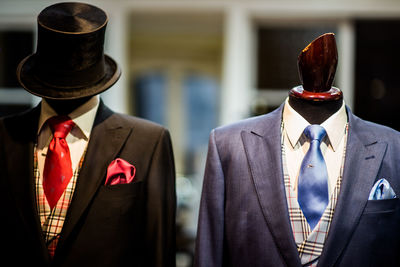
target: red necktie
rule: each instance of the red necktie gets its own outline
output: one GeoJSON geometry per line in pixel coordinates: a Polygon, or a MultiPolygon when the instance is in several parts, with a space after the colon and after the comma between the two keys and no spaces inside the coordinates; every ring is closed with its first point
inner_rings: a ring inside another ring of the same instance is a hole
{"type": "Polygon", "coordinates": [[[74,123],[68,116],[57,116],[51,118],[47,121],[53,133],[53,137],[49,145],[45,162],[43,176],[43,187],[45,195],[51,209],[55,206],[66,188],[73,174],[69,149],[65,138],[68,134],[74,125],[74,123]]]}

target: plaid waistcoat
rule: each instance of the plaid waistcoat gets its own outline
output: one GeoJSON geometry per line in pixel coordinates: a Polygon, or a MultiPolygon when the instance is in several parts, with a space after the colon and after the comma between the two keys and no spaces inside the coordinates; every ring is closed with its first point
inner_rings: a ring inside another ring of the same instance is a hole
{"type": "Polygon", "coordinates": [[[282,133],[281,151],[282,149],[282,161],[286,196],[288,205],[289,216],[294,238],[297,246],[302,265],[314,267],[318,265],[318,260],[321,255],[333,216],[340,189],[342,179],[345,156],[348,127],[346,124],[345,136],[344,134],[345,142],[339,176],[334,189],[330,197],[330,200],[319,222],[311,232],[310,227],[298,203],[296,194],[291,187],[290,179],[288,171],[284,145],[284,139],[282,133]]]}
{"type": "Polygon", "coordinates": [[[42,182],[40,178],[36,148],[35,145],[34,152],[34,174],[36,194],[36,202],[38,213],[40,219],[42,231],[51,258],[53,257],[55,252],[61,231],[64,223],[68,208],[71,202],[75,190],[76,182],[78,176],[81,168],[86,151],[84,151],[79,163],[72,176],[69,183],[55,206],[51,211],[44,193],[42,182]]]}

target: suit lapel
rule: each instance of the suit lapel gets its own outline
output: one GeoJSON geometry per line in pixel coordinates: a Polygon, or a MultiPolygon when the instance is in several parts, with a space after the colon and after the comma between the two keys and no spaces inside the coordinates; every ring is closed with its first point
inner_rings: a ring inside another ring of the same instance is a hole
{"type": "Polygon", "coordinates": [[[255,188],[264,217],[269,228],[274,238],[276,244],[287,266],[301,266],[300,261],[296,245],[293,236],[289,217],[284,185],[283,173],[281,155],[281,136],[280,127],[282,110],[283,104],[278,110],[266,116],[264,122],[257,124],[261,126],[250,132],[242,131],[242,139],[255,188]]]}
{"type": "Polygon", "coordinates": [[[352,233],[357,225],[364,208],[367,203],[369,193],[376,179],[387,145],[386,143],[380,143],[375,139],[369,139],[362,137],[361,133],[366,133],[365,129],[361,129],[357,125],[356,120],[348,109],[349,119],[349,131],[343,177],[341,188],[327,239],[319,262],[319,266],[333,266],[349,241],[352,233]]]}
{"type": "Polygon", "coordinates": [[[34,172],[33,161],[34,145],[36,141],[38,121],[40,113],[40,104],[37,107],[11,120],[5,120],[5,126],[11,138],[11,143],[6,144],[8,162],[13,166],[7,166],[9,182],[12,191],[11,195],[15,197],[16,206],[27,232],[32,234],[35,244],[39,244],[38,250],[44,260],[48,262],[48,255],[47,250],[42,233],[40,221],[36,206],[34,172]],[[22,168],[15,167],[15,163],[22,168]]]}
{"type": "Polygon", "coordinates": [[[68,211],[66,219],[57,249],[60,249],[69,236],[97,191],[104,181],[106,175],[107,167],[118,154],[132,129],[121,125],[112,116],[114,113],[110,110],[101,102],[98,110],[90,138],[84,161],[78,178],[76,187],[72,201],[68,211]]]}

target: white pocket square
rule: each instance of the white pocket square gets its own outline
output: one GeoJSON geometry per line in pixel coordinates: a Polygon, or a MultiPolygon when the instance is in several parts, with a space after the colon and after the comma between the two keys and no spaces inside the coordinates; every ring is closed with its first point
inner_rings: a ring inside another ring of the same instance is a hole
{"type": "Polygon", "coordinates": [[[379,200],[396,198],[396,195],[393,189],[390,185],[388,181],[386,179],[382,178],[375,183],[370,192],[369,196],[369,200],[379,200]]]}

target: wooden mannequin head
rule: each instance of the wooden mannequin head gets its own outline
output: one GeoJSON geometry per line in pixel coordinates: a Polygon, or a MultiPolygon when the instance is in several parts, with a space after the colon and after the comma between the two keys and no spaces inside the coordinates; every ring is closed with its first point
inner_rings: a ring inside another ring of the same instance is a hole
{"type": "Polygon", "coordinates": [[[298,58],[298,64],[299,74],[302,85],[294,88],[289,92],[289,104],[301,115],[309,122],[313,124],[320,124],[332,115],[341,107],[343,99],[342,92],[337,88],[332,86],[336,70],[338,59],[335,37],[333,33],[327,33],[322,35],[309,44],[300,54],[298,58]]]}

